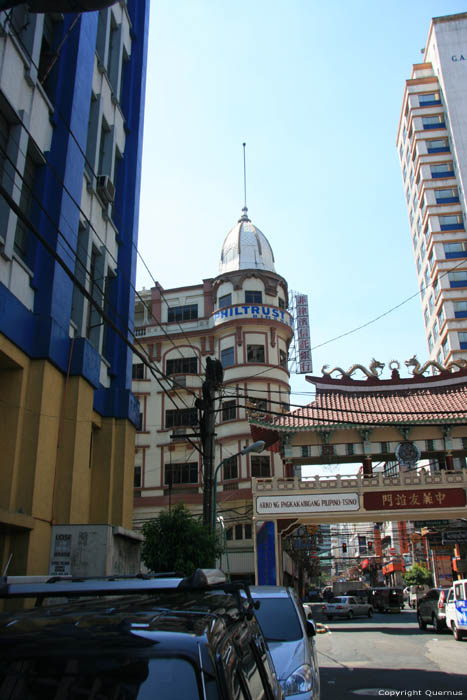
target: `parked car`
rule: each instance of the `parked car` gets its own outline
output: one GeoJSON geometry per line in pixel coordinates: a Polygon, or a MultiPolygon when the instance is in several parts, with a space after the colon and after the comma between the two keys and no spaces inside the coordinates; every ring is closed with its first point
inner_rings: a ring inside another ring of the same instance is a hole
{"type": "Polygon", "coordinates": [[[335,617],[346,617],[350,619],[357,616],[361,616],[372,617],[373,613],[373,609],[372,605],[362,599],[351,596],[339,596],[330,599],[329,601],[323,604],[322,609],[325,616],[330,620],[335,617]]]}
{"type": "Polygon", "coordinates": [[[424,596],[418,600],[417,609],[417,617],[418,625],[420,630],[425,630],[427,625],[432,625],[438,633],[446,628],[446,621],[445,604],[449,588],[431,588],[424,596]]]}
{"type": "Polygon", "coordinates": [[[10,607],[16,598],[36,598],[39,603],[55,600],[55,604],[0,614],[0,697],[15,700],[39,698],[78,698],[91,697],[140,700],[170,700],[174,698],[228,700],[246,697],[264,700],[283,700],[284,696],[264,637],[253,613],[253,602],[245,589],[247,600],[240,598],[240,584],[231,584],[209,569],[208,578],[201,572],[190,578],[146,578],[98,579],[15,583],[3,578],[0,582],[0,597],[6,598],[10,607]]]}
{"type": "Polygon", "coordinates": [[[319,700],[320,694],[319,670],[315,640],[316,629],[313,621],[306,618],[303,608],[294,589],[288,587],[270,586],[250,586],[250,592],[253,599],[259,605],[255,613],[269,647],[279,681],[286,696],[300,700],[319,700]]]}
{"type": "Polygon", "coordinates": [[[403,589],[394,587],[376,587],[371,589],[369,596],[369,601],[375,611],[384,613],[389,612],[400,612],[404,605],[403,589]]]}
{"type": "Polygon", "coordinates": [[[467,579],[461,579],[453,583],[453,587],[449,589],[445,605],[446,625],[453,633],[456,640],[461,641],[467,634],[467,579]]]}

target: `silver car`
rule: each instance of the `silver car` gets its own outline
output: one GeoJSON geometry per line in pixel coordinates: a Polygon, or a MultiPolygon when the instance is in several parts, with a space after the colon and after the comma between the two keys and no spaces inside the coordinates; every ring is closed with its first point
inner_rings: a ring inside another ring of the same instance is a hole
{"type": "Polygon", "coordinates": [[[250,591],[254,600],[260,603],[255,612],[269,647],[279,681],[286,697],[295,700],[319,700],[320,694],[319,672],[315,640],[316,630],[313,620],[307,620],[298,597],[292,588],[275,586],[251,586],[250,591]]]}
{"type": "Polygon", "coordinates": [[[335,616],[340,617],[346,617],[350,619],[357,616],[373,617],[373,607],[362,598],[351,596],[338,596],[330,599],[327,603],[323,604],[322,609],[323,614],[330,620],[335,616]]]}

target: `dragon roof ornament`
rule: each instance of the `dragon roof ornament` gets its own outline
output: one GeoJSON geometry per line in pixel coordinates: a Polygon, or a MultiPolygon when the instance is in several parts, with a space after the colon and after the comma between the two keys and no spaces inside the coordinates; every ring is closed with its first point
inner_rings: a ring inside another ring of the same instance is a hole
{"type": "MultiPolygon", "coordinates": [[[[452,373],[455,369],[460,370],[467,369],[467,360],[459,358],[444,365],[434,360],[430,360],[421,365],[418,361],[415,354],[410,359],[403,362],[407,368],[412,367],[412,376],[422,376],[429,368],[433,368],[436,372],[441,374],[452,373]]],[[[347,371],[338,366],[327,372],[329,365],[323,365],[321,370],[322,376],[330,378],[335,371],[341,373],[341,379],[353,379],[353,375],[358,371],[362,373],[369,379],[380,379],[385,364],[373,358],[368,368],[358,363],[352,365],[347,371]]],[[[400,363],[396,360],[391,360],[387,366],[391,370],[393,379],[399,378],[400,363]]]]}

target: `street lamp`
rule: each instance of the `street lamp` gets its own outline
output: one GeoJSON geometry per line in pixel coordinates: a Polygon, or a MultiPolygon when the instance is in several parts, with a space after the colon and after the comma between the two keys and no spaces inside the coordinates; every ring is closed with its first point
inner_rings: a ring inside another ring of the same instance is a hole
{"type": "Polygon", "coordinates": [[[249,453],[254,452],[258,453],[263,451],[265,446],[265,441],[261,440],[248,445],[234,455],[230,455],[222,460],[216,468],[214,472],[213,479],[213,516],[212,529],[213,533],[215,532],[216,520],[216,504],[217,484],[217,480],[218,472],[225,462],[233,457],[236,457],[240,455],[244,455],[249,453]]]}

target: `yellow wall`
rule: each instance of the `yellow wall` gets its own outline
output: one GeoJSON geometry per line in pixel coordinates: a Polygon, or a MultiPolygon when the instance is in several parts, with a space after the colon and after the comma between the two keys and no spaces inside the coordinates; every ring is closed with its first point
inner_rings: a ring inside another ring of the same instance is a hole
{"type": "Polygon", "coordinates": [[[94,388],[82,377],[66,377],[46,360],[31,360],[4,338],[0,337],[0,549],[2,572],[12,553],[8,575],[48,574],[51,524],[81,524],[94,523],[119,525],[130,530],[132,518],[134,449],[135,428],[129,421],[101,417],[93,411],[94,388]]]}

